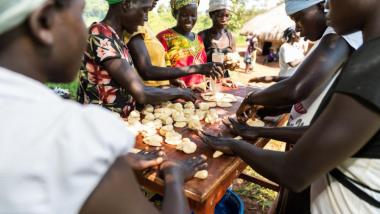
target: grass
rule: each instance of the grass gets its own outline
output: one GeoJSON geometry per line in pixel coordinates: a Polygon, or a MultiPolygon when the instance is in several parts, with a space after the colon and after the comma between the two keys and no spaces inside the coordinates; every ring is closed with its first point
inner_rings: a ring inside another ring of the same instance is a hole
{"type": "Polygon", "coordinates": [[[48,87],[54,89],[52,88],[58,87],[63,89],[67,89],[70,93],[71,98],[74,99],[76,98],[77,92],[77,91],[79,84],[78,80],[76,80],[71,83],[65,84],[51,83],[47,83],[47,85],[48,87]]]}

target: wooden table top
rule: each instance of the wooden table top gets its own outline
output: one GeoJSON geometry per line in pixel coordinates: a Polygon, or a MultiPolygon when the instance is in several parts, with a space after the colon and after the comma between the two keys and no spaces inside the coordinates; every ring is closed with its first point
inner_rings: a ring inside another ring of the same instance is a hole
{"type": "MultiPolygon", "coordinates": [[[[187,128],[176,130],[184,136],[182,137],[188,137],[198,146],[197,150],[194,154],[188,155],[175,149],[175,146],[164,144],[163,148],[166,153],[169,160],[180,160],[203,154],[208,157],[208,177],[206,180],[202,180],[195,178],[188,181],[185,185],[185,191],[188,198],[200,203],[204,202],[223,181],[226,177],[231,175],[231,173],[236,173],[236,178],[246,166],[240,158],[236,157],[226,156],[224,155],[216,159],[212,158],[214,151],[204,144],[194,132],[187,128]]],[[[220,119],[235,114],[243,98],[250,89],[245,87],[241,87],[238,89],[223,88],[221,92],[233,94],[238,97],[239,101],[233,104],[233,106],[229,108],[217,108],[220,119]]],[[[157,176],[157,170],[152,169],[142,175],[140,172],[137,176],[141,184],[149,189],[162,193],[163,187],[163,180],[157,176]]],[[[221,122],[214,125],[206,125],[203,130],[213,135],[222,134],[223,136],[236,137],[231,134],[226,126],[221,122]]],[[[147,147],[142,141],[142,137],[140,135],[137,140],[136,147],[138,149],[143,149],[147,147]]]]}

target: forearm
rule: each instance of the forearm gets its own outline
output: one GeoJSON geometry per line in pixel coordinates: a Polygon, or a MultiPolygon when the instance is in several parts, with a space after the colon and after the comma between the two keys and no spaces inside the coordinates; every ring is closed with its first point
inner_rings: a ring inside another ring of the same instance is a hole
{"type": "Polygon", "coordinates": [[[162,213],[169,214],[175,213],[180,214],[186,214],[190,213],[189,205],[185,196],[184,189],[184,179],[176,173],[172,171],[173,172],[167,173],[165,175],[165,188],[164,193],[165,197],[163,202],[162,213]]]}
{"type": "Polygon", "coordinates": [[[291,175],[287,175],[286,168],[287,167],[284,161],[283,161],[287,153],[267,150],[262,149],[252,145],[244,141],[238,141],[232,148],[235,155],[239,157],[247,164],[252,167],[255,171],[269,179],[281,185],[282,186],[289,187],[288,183],[291,181],[292,177],[291,175]]]}
{"type": "Polygon", "coordinates": [[[139,73],[144,80],[170,80],[194,74],[203,74],[205,69],[206,65],[192,65],[194,66],[182,67],[164,67],[150,66],[146,68],[143,68],[143,71],[139,69],[139,73]]]}
{"type": "Polygon", "coordinates": [[[144,90],[139,93],[135,94],[135,96],[134,97],[139,104],[159,104],[165,101],[170,101],[179,98],[179,94],[174,91],[176,90],[172,88],[166,89],[157,88],[151,87],[144,87],[144,90]]]}
{"type": "MultiPolygon", "coordinates": [[[[295,144],[305,132],[308,128],[309,127],[277,127],[273,128],[255,128],[255,132],[257,133],[257,137],[267,138],[284,142],[291,144],[295,144]]],[[[247,139],[250,139],[250,136],[247,136],[247,139]]]]}

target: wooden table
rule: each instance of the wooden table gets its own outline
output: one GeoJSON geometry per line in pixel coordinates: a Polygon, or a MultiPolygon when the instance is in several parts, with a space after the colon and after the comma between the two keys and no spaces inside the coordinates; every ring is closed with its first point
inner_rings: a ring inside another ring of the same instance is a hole
{"type": "MultiPolygon", "coordinates": [[[[206,180],[192,179],[185,184],[185,193],[189,200],[190,205],[196,214],[210,214],[214,213],[215,206],[219,202],[234,179],[236,179],[247,166],[240,158],[227,156],[224,155],[216,159],[212,158],[213,150],[212,150],[204,144],[194,132],[186,128],[178,130],[184,137],[187,137],[197,144],[198,148],[194,154],[188,155],[176,150],[174,146],[164,144],[164,150],[170,160],[180,160],[189,158],[193,156],[204,154],[208,157],[208,171],[209,175],[206,180]]],[[[161,194],[163,193],[163,180],[157,176],[157,170],[151,170],[143,174],[139,173],[137,177],[141,185],[148,189],[161,194]]],[[[250,89],[242,86],[241,88],[233,90],[224,87],[221,92],[234,94],[234,95],[239,97],[239,102],[233,104],[233,106],[229,108],[217,108],[218,112],[221,118],[231,115],[234,115],[240,104],[243,98],[250,89]]],[[[220,134],[233,137],[227,128],[222,123],[215,125],[208,125],[203,129],[207,132],[215,135],[220,134]]],[[[142,143],[142,138],[138,137],[136,145],[136,148],[141,149],[145,148],[147,146],[142,143]]],[[[261,147],[265,146],[268,141],[263,139],[259,139],[255,143],[261,147]]]]}

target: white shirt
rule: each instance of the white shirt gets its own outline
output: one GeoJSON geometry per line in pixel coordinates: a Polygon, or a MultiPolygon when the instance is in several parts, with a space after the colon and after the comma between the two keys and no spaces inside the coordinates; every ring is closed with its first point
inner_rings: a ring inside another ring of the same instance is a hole
{"type": "Polygon", "coordinates": [[[126,154],[130,148],[134,146],[135,137],[114,114],[95,106],[84,107],[74,102],[61,99],[45,86],[39,82],[20,74],[15,73],[0,67],[0,204],[0,213],[32,213],[45,214],[60,213],[65,214],[78,213],[82,205],[118,156],[126,154]]]}
{"type": "MultiPolygon", "coordinates": [[[[290,115],[288,126],[307,126],[309,125],[325,95],[326,95],[329,89],[335,81],[336,78],[340,72],[340,69],[325,85],[318,90],[315,90],[311,95],[301,102],[293,105],[290,115]]],[[[357,33],[350,34],[343,37],[352,48],[357,49],[363,44],[363,41],[361,32],[355,32],[357,33]]],[[[311,54],[316,48],[319,44],[322,39],[327,35],[332,34],[336,34],[332,27],[328,27],[324,33],[320,40],[316,41],[312,49],[310,50],[305,58],[311,55],[311,54]]]]}
{"type": "Polygon", "coordinates": [[[284,43],[280,48],[279,53],[279,63],[280,69],[279,76],[283,77],[287,77],[293,75],[297,67],[292,67],[287,63],[290,63],[297,60],[301,60],[304,58],[303,51],[299,48],[294,45],[288,43],[284,43]]]}

